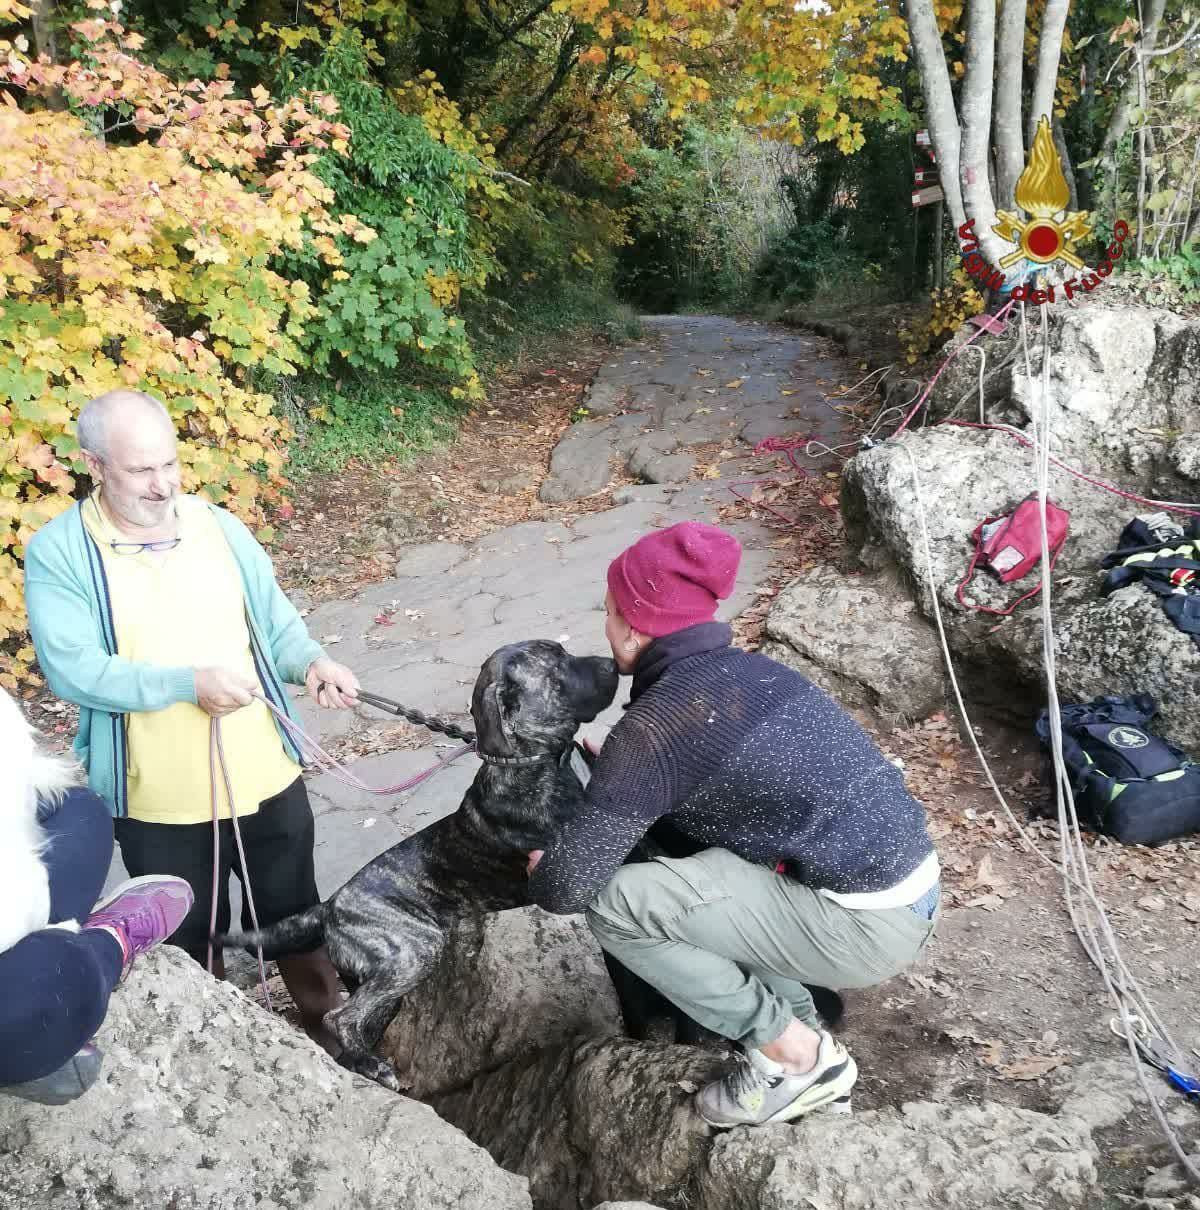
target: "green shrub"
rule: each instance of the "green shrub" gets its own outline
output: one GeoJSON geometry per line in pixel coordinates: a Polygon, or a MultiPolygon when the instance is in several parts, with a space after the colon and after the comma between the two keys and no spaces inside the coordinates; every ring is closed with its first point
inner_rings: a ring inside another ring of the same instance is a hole
{"type": "Polygon", "coordinates": [[[1143,301],[1152,305],[1168,307],[1182,303],[1200,303],[1200,243],[1190,241],[1173,254],[1165,257],[1147,257],[1127,262],[1119,279],[1125,287],[1143,301]]]}
{"type": "Polygon", "coordinates": [[[405,360],[448,377],[455,398],[479,394],[474,358],[463,320],[456,312],[463,285],[481,286],[496,266],[472,236],[467,194],[474,166],[463,154],[432,138],[420,116],[403,113],[381,87],[371,81],[361,37],[351,32],[332,41],[316,65],[291,72],[288,90],[333,93],[339,104],[339,118],[352,129],[349,159],[323,158],[317,172],[336,194],[335,212],[354,214],[377,233],[369,244],[340,236],[335,242],[342,262],[332,271],[318,259],[320,240],[286,267],[309,283],[319,310],[305,331],[311,369],[336,376],[346,369],[386,374],[405,360]]]}
{"type": "Polygon", "coordinates": [[[406,458],[451,441],[465,412],[465,405],[454,400],[444,387],[414,386],[407,366],[390,374],[348,375],[337,383],[311,376],[276,388],[276,395],[297,434],[290,449],[289,469],[296,474],[336,472],[356,458],[373,464],[387,458],[406,458]],[[313,420],[314,412],[323,419],[313,420]]]}

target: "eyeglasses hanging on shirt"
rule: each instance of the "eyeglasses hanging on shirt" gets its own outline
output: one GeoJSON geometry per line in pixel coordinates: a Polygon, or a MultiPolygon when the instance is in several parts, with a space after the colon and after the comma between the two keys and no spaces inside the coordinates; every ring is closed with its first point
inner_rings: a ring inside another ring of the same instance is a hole
{"type": "Polygon", "coordinates": [[[176,536],[176,538],[144,543],[135,543],[111,541],[108,544],[115,553],[121,555],[132,555],[147,552],[159,553],[171,550],[177,547],[182,539],[176,536]]]}

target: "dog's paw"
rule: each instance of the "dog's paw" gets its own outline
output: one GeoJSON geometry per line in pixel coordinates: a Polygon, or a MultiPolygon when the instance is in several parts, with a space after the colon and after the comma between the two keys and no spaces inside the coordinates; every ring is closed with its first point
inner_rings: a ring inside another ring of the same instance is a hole
{"type": "Polygon", "coordinates": [[[374,1055],[352,1055],[344,1051],[337,1061],[349,1070],[394,1092],[403,1093],[409,1085],[402,1083],[393,1066],[388,1062],[374,1055]]]}

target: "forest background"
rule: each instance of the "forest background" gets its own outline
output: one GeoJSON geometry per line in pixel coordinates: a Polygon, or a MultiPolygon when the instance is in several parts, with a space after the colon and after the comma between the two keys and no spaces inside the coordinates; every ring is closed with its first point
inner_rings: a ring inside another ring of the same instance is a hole
{"type": "Polygon", "coordinates": [[[436,0],[0,0],[0,680],[11,687],[30,670],[21,585],[23,543],[86,488],[72,422],[86,399],[120,385],[161,397],[179,424],[185,491],[202,490],[270,534],[271,512],[285,506],[289,476],[335,471],[350,458],[402,456],[451,435],[457,417],[484,397],[488,375],[555,333],[635,334],[637,312],[728,309],[769,315],[833,301],[909,303],[908,356],[924,355],[985,301],[956,264],[954,227],[1007,207],[1039,114],[1050,118],[1075,209],[1093,213],[1097,235],[1080,250],[1093,265],[1118,217],[1135,233],[1119,271],[1146,300],[1175,307],[1200,302],[1200,15],[1180,0],[436,0]],[[946,194],[944,205],[912,206],[917,130],[929,130],[946,194]]]}

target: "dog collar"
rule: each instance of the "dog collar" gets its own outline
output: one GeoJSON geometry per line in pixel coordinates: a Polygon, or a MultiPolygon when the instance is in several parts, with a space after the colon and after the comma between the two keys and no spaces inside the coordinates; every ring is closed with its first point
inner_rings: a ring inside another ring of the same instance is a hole
{"type": "Polygon", "coordinates": [[[528,756],[502,756],[486,753],[481,750],[477,749],[476,754],[483,763],[505,766],[524,766],[547,760],[559,761],[560,757],[553,753],[541,753],[528,756]]]}

